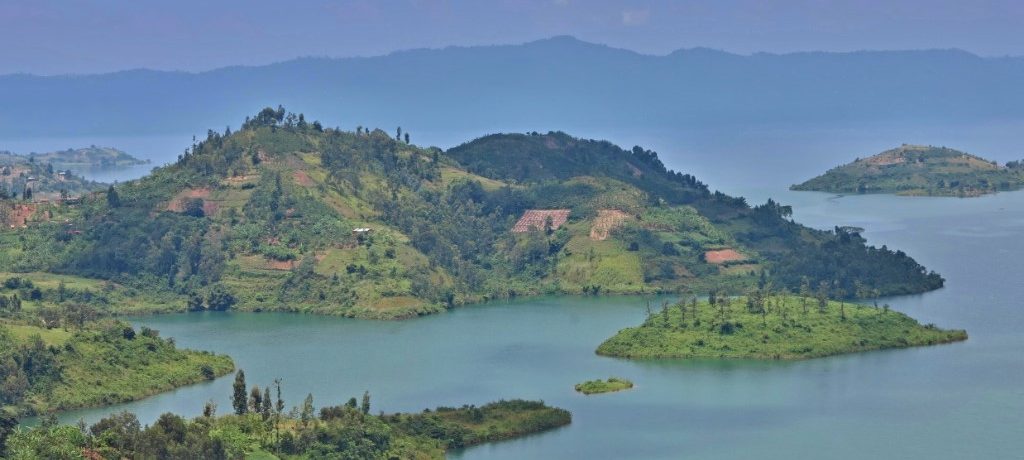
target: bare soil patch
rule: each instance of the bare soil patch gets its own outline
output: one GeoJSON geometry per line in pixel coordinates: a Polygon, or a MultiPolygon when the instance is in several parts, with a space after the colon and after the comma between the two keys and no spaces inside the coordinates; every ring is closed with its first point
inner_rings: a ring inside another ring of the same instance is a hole
{"type": "Polygon", "coordinates": [[[301,170],[298,170],[293,173],[293,178],[297,184],[304,187],[308,187],[314,185],[314,183],[312,179],[306,172],[301,170]]]}
{"type": "Polygon", "coordinates": [[[705,251],[705,259],[707,263],[716,264],[720,264],[728,262],[745,260],[748,258],[741,253],[733,249],[724,249],[720,250],[705,251]]]}
{"type": "MultiPolygon", "coordinates": [[[[209,203],[206,201],[209,197],[211,193],[211,189],[207,187],[192,189],[187,189],[180,192],[168,203],[167,210],[174,212],[182,212],[184,209],[184,204],[187,199],[204,199],[204,213],[209,214],[211,213],[206,208],[209,203]]],[[[213,211],[217,210],[215,204],[212,209],[213,211]]]]}
{"type": "Polygon", "coordinates": [[[607,239],[611,231],[623,222],[631,217],[629,214],[615,209],[603,209],[598,211],[598,215],[591,226],[590,239],[600,241],[607,239]]]}

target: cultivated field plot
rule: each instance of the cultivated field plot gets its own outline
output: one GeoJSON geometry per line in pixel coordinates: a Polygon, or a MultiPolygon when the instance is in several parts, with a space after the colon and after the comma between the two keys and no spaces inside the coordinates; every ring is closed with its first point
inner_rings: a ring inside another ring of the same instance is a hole
{"type": "Polygon", "coordinates": [[[598,215],[591,228],[590,234],[590,238],[594,240],[601,241],[607,239],[611,231],[623,222],[631,217],[629,214],[616,209],[602,209],[598,211],[598,215]]]}
{"type": "Polygon", "coordinates": [[[548,218],[551,219],[550,225],[552,230],[557,229],[566,222],[570,213],[569,209],[557,209],[553,210],[526,210],[520,220],[513,226],[512,233],[523,233],[527,232],[532,228],[544,229],[548,218]]]}
{"type": "Polygon", "coordinates": [[[747,256],[733,249],[727,249],[705,251],[705,262],[712,264],[719,264],[731,262],[747,260],[747,256]]]}

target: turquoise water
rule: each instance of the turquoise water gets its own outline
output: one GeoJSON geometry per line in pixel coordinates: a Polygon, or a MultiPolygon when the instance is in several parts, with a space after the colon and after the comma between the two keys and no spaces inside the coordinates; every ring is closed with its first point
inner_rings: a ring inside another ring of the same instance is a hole
{"type": "MultiPolygon", "coordinates": [[[[864,227],[870,243],[902,249],[947,278],[947,288],[921,295],[884,300],[925,323],[968,329],[970,340],[958,344],[860,354],[798,362],[727,362],[629,361],[595,356],[594,347],[619,329],[642,321],[645,298],[545,298],[462,308],[441,315],[400,322],[380,322],[284,314],[201,314],[148,317],[135,320],[176,338],[179,345],[231,354],[253,383],[263,385],[280,376],[290,406],[312,392],[318,404],[338,404],[369,389],[373,396],[373,411],[409,411],[442,405],[478,404],[501,398],[541,399],[574,412],[573,424],[555,431],[453,453],[451,457],[470,459],[574,458],[693,458],[697,459],[882,458],[919,459],[956,458],[1022,458],[1024,451],[1024,258],[1024,191],[970,199],[869,196],[837,197],[824,194],[787,192],[785,188],[837,163],[893,146],[894,128],[875,136],[868,132],[784,136],[753,133],[747,139],[691,142],[665,158],[668,166],[694,172],[717,188],[761,202],[769,196],[795,207],[795,220],[821,229],[846,224],[864,227]],[[571,389],[576,382],[615,375],[631,379],[637,386],[631,391],[582,397],[571,389]],[[730,154],[740,151],[757,154],[745,163],[730,154]],[[771,162],[773,155],[788,155],[782,163],[771,162]]],[[[231,376],[129,404],[64,414],[64,421],[93,421],[115,410],[133,410],[147,423],[164,411],[198,415],[209,399],[229,409],[231,376]]],[[[976,130],[946,143],[955,133],[924,133],[940,139],[907,141],[943,143],[1003,160],[1013,158],[1015,129],[989,138],[990,131],[976,130]]]]}
{"type": "MultiPolygon", "coordinates": [[[[592,351],[604,338],[643,319],[644,298],[546,298],[463,308],[441,315],[400,322],[380,322],[283,314],[202,314],[149,317],[136,321],[175,337],[180,345],[231,354],[253,384],[264,384],[283,377],[286,399],[295,405],[309,392],[322,404],[336,404],[370,389],[375,410],[407,411],[442,405],[477,404],[500,398],[541,399],[574,412],[573,425],[552,432],[454,453],[453,458],[794,458],[1017,458],[1024,449],[1024,360],[1022,259],[1019,240],[1024,231],[1024,193],[1008,193],[976,199],[919,199],[879,196],[839,198],[818,194],[793,194],[800,220],[820,225],[863,225],[871,242],[903,248],[946,276],[948,287],[925,295],[886,299],[897,309],[941,326],[966,328],[972,337],[966,343],[853,355],[800,362],[637,362],[596,356],[592,351]],[[571,389],[578,381],[614,375],[629,378],[637,384],[632,391],[582,397],[571,389]]],[[[93,420],[111,411],[129,409],[148,422],[164,411],[198,415],[207,399],[229,408],[230,376],[123,406],[65,414],[64,420],[93,420]]]]}

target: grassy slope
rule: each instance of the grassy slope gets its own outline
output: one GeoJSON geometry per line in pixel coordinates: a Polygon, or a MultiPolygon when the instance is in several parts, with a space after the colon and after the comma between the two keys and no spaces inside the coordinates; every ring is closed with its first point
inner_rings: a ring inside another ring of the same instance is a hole
{"type": "Polygon", "coordinates": [[[928,146],[906,145],[865,159],[861,159],[832,169],[824,174],[792,187],[793,190],[820,191],[835,193],[894,193],[904,195],[973,196],[1004,190],[1015,190],[1024,185],[1024,173],[1021,169],[999,166],[982,158],[952,149],[928,146]]]}
{"type": "Polygon", "coordinates": [[[942,330],[930,325],[923,326],[903,313],[845,303],[846,320],[840,317],[840,304],[830,300],[824,313],[818,312],[815,299],[807,299],[808,312],[804,314],[800,297],[774,297],[781,303],[765,316],[747,312],[742,298],[733,300],[724,317],[718,308],[713,308],[706,302],[699,303],[696,322],[691,306],[687,305],[685,326],[680,326],[681,309],[677,305],[668,309],[667,326],[662,313],[654,313],[642,326],[624,329],[600,345],[597,354],[630,358],[802,359],[873,350],[938,344],[965,340],[968,334],[961,330],[942,330]]]}
{"type": "Polygon", "coordinates": [[[620,391],[630,389],[634,386],[631,381],[620,378],[612,377],[605,380],[591,380],[575,385],[575,391],[588,395],[620,391]]]}
{"type": "Polygon", "coordinates": [[[20,344],[27,344],[35,337],[41,337],[46,345],[52,348],[61,376],[57,381],[33,385],[22,402],[13,406],[17,412],[40,413],[106,405],[140,399],[165,391],[206,380],[212,376],[223,376],[235,369],[232,360],[227,356],[198,351],[177,349],[167,340],[136,334],[132,341],[118,335],[92,329],[71,332],[61,329],[47,329],[20,323],[3,322],[0,327],[10,332],[12,348],[20,344]]]}

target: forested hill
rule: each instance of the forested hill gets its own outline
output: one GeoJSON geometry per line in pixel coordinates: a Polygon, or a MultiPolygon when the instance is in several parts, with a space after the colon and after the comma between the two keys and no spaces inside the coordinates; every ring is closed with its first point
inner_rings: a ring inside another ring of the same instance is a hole
{"type": "Polygon", "coordinates": [[[652,198],[659,198],[674,203],[693,203],[710,195],[707,186],[691,175],[668,171],[655,153],[637,146],[628,152],[610,142],[578,139],[561,132],[553,132],[542,136],[538,133],[522,134],[499,134],[487,136],[450,149],[447,153],[472,173],[505,181],[536,183],[552,180],[564,180],[581,176],[601,176],[628,183],[649,192],[652,198]]]}
{"type": "Polygon", "coordinates": [[[823,174],[791,188],[795,190],[820,191],[835,193],[892,193],[904,195],[921,195],[969,197],[1009,190],[1016,190],[1024,186],[1024,165],[1019,161],[1011,161],[1005,165],[950,148],[932,146],[905,145],[831,169],[823,174]]]}
{"type": "MultiPolygon", "coordinates": [[[[357,128],[355,132],[331,129],[281,109],[265,109],[236,131],[214,132],[188,149],[176,163],[59,212],[62,224],[44,222],[4,234],[0,261],[14,272],[53,273],[113,281],[87,298],[112,310],[201,309],[292,310],[387,319],[435,312],[467,302],[544,293],[601,294],[721,290],[738,294],[767,283],[790,290],[825,283],[836,297],[920,292],[941,287],[943,280],[901,252],[869,247],[856,232],[813,230],[790,221],[790,208],[771,202],[751,208],[744,200],[711,191],[694,177],[665,169],[655,153],[638,147],[627,151],[606,142],[577,139],[563,133],[493,135],[447,151],[411,145],[407,133],[357,128]]],[[[43,289],[37,299],[45,304],[55,294],[43,289]]]]}

